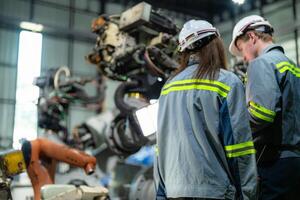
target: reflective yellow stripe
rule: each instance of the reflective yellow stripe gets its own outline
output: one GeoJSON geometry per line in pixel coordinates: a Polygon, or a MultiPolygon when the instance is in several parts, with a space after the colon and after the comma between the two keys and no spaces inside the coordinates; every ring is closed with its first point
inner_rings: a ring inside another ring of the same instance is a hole
{"type": "Polygon", "coordinates": [[[264,107],[252,101],[250,101],[250,106],[251,106],[256,109],[262,112],[272,116],[273,117],[275,117],[276,113],[275,112],[264,107]]]}
{"type": "Polygon", "coordinates": [[[283,73],[288,70],[289,71],[294,75],[297,77],[300,77],[300,68],[297,67],[293,64],[289,62],[284,61],[286,62],[281,62],[277,64],[276,65],[276,66],[280,73],[283,73]]]}
{"type": "Polygon", "coordinates": [[[247,83],[248,79],[248,76],[246,71],[244,79],[244,83],[247,83]]]}
{"type": "Polygon", "coordinates": [[[287,66],[284,67],[279,70],[280,73],[284,73],[285,71],[289,71],[294,75],[299,78],[300,76],[300,72],[296,72],[295,69],[291,68],[287,66]]]}
{"type": "Polygon", "coordinates": [[[276,67],[279,68],[283,67],[284,66],[289,66],[296,69],[295,70],[295,71],[300,72],[300,68],[298,68],[292,63],[288,62],[284,61],[286,62],[281,62],[276,64],[276,67]]]}
{"type": "Polygon", "coordinates": [[[275,112],[264,107],[252,101],[250,101],[250,103],[249,112],[254,116],[265,121],[269,122],[273,122],[276,115],[276,113],[275,112]]]}
{"type": "Polygon", "coordinates": [[[166,95],[171,92],[176,91],[192,90],[195,89],[200,90],[204,90],[213,91],[217,93],[223,97],[227,97],[228,93],[216,87],[204,85],[185,85],[183,86],[177,86],[171,87],[167,89],[162,91],[161,94],[162,95],[166,95]]]}
{"type": "Polygon", "coordinates": [[[253,147],[254,145],[253,141],[247,141],[249,142],[240,143],[238,144],[225,146],[225,150],[228,151],[230,151],[239,149],[247,147],[253,147]]]}
{"type": "Polygon", "coordinates": [[[217,81],[208,80],[204,79],[189,79],[185,80],[175,81],[165,85],[163,88],[163,90],[165,90],[169,88],[170,86],[175,85],[183,84],[196,83],[204,83],[213,84],[221,87],[229,92],[231,88],[227,85],[221,82],[217,81]]]}
{"type": "Polygon", "coordinates": [[[226,156],[230,158],[243,156],[251,154],[255,154],[256,153],[255,149],[251,149],[243,151],[234,153],[229,153],[225,154],[228,155],[226,156]]]}
{"type": "Polygon", "coordinates": [[[248,142],[240,143],[238,144],[225,146],[226,154],[229,158],[242,156],[250,154],[254,154],[255,152],[254,145],[253,141],[246,141],[248,142]]]}
{"type": "Polygon", "coordinates": [[[155,147],[155,153],[158,157],[159,153],[159,150],[157,145],[155,145],[154,149],[155,147]]]}
{"type": "Polygon", "coordinates": [[[290,65],[290,62],[284,61],[283,62],[277,63],[276,66],[278,68],[282,67],[286,65],[290,65]]]}
{"type": "Polygon", "coordinates": [[[249,110],[250,113],[256,117],[265,121],[272,122],[274,121],[274,119],[261,114],[262,113],[259,113],[250,107],[249,110]]]}
{"type": "Polygon", "coordinates": [[[223,97],[227,97],[228,94],[231,88],[227,85],[221,82],[217,81],[208,80],[204,79],[187,79],[189,80],[185,80],[175,81],[165,85],[162,90],[161,95],[165,95],[169,93],[169,92],[180,91],[197,89],[200,90],[207,90],[216,92],[222,96],[223,97]]]}

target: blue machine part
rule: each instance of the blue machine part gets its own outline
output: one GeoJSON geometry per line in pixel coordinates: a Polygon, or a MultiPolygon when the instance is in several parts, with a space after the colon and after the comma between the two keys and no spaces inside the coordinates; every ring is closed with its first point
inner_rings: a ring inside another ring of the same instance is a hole
{"type": "Polygon", "coordinates": [[[154,146],[144,146],[136,153],[130,156],[126,159],[125,163],[130,164],[136,165],[151,166],[153,165],[155,154],[154,146]]]}

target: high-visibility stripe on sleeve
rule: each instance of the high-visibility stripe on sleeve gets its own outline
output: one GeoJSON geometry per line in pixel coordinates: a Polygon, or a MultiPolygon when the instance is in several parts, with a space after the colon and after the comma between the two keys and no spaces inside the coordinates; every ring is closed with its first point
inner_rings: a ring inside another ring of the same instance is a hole
{"type": "Polygon", "coordinates": [[[154,150],[157,157],[159,154],[159,150],[158,145],[155,145],[154,150]]]}
{"type": "Polygon", "coordinates": [[[235,150],[247,147],[253,147],[254,145],[253,141],[250,141],[242,143],[231,145],[229,145],[225,146],[225,150],[228,151],[235,150]]]}
{"type": "Polygon", "coordinates": [[[185,80],[175,81],[171,83],[165,85],[162,90],[161,95],[166,95],[170,93],[171,92],[181,91],[188,90],[205,90],[212,91],[217,93],[221,96],[226,98],[230,90],[230,87],[223,83],[218,81],[214,81],[202,79],[188,79],[190,80],[185,80]]]}
{"type": "Polygon", "coordinates": [[[248,76],[246,71],[243,81],[245,84],[248,82],[248,76]]]}
{"type": "Polygon", "coordinates": [[[296,67],[293,63],[288,62],[284,61],[286,62],[281,62],[276,64],[276,68],[278,69],[280,73],[285,73],[283,72],[290,71],[294,76],[295,74],[295,76],[300,78],[300,68],[296,67]]]}
{"type": "Polygon", "coordinates": [[[247,155],[254,154],[256,153],[255,149],[250,149],[245,151],[233,153],[228,153],[226,154],[228,158],[239,157],[247,155]]]}
{"type": "Polygon", "coordinates": [[[249,141],[247,142],[241,143],[233,145],[229,145],[224,147],[226,152],[226,156],[229,158],[238,157],[247,155],[251,154],[255,154],[256,150],[255,152],[253,141],[249,141]]]}
{"type": "Polygon", "coordinates": [[[250,107],[248,109],[251,114],[256,117],[262,120],[269,122],[273,122],[276,115],[276,113],[275,112],[264,107],[252,101],[250,101],[250,107]]]}

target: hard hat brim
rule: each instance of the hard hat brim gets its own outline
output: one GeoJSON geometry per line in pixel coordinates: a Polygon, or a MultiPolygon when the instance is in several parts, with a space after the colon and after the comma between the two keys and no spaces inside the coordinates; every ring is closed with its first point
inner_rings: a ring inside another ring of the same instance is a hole
{"type": "Polygon", "coordinates": [[[231,42],[229,46],[229,52],[234,56],[236,56],[241,57],[242,55],[240,51],[238,50],[235,44],[237,37],[235,37],[231,42]]]}
{"type": "Polygon", "coordinates": [[[181,46],[179,45],[180,46],[179,51],[179,52],[183,52],[186,49],[192,44],[197,41],[207,37],[211,35],[218,34],[217,29],[213,30],[215,31],[208,32],[202,35],[198,35],[194,38],[191,40],[187,42],[185,42],[185,44],[181,46]]]}

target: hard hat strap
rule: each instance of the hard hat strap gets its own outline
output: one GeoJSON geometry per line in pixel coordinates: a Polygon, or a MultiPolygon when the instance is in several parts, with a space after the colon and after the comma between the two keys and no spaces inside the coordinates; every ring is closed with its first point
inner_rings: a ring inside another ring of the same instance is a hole
{"type": "Polygon", "coordinates": [[[266,33],[272,35],[274,31],[273,27],[271,27],[265,24],[260,24],[256,26],[251,26],[258,22],[253,22],[251,23],[250,23],[244,26],[240,31],[242,34],[240,35],[244,35],[247,32],[252,30],[261,32],[266,33]],[[263,26],[263,30],[261,29],[263,26]]]}
{"type": "Polygon", "coordinates": [[[235,41],[235,46],[237,41],[237,40],[243,36],[248,32],[251,31],[255,31],[268,34],[272,36],[273,36],[274,31],[273,27],[272,27],[265,25],[260,25],[256,27],[250,27],[253,23],[248,25],[241,31],[242,33],[242,34],[238,36],[236,40],[235,41]]]}
{"type": "Polygon", "coordinates": [[[191,52],[196,51],[207,45],[208,43],[218,36],[217,31],[216,34],[213,34],[206,37],[198,40],[193,43],[187,47],[187,51],[191,52]]]}

